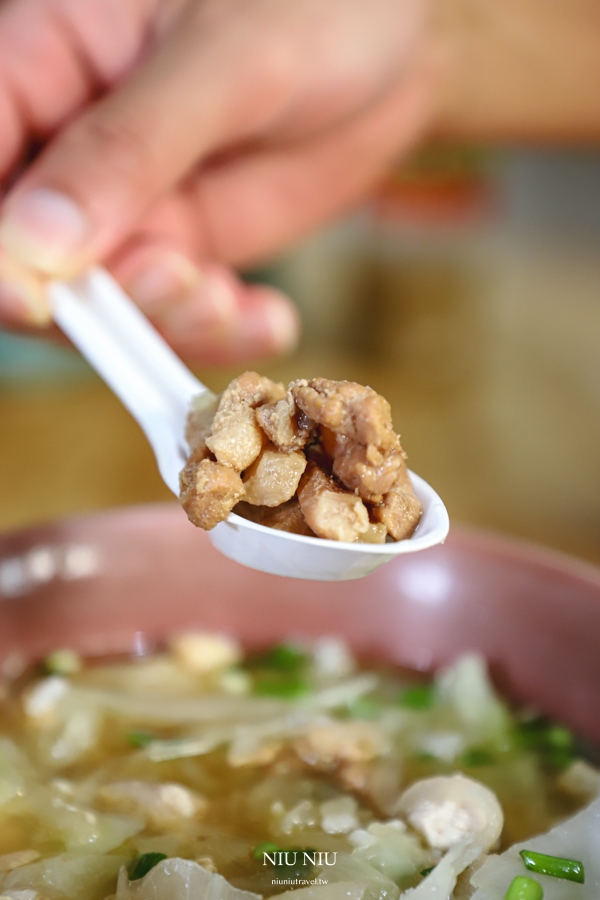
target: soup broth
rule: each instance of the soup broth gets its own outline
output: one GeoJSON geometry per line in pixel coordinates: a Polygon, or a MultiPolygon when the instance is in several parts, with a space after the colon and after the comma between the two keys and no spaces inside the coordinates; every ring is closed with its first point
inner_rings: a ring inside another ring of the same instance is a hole
{"type": "Polygon", "coordinates": [[[600,781],[596,768],[581,759],[581,749],[569,731],[526,710],[514,710],[495,693],[481,657],[467,654],[429,680],[409,671],[359,665],[344,644],[331,637],[308,644],[287,642],[248,656],[228,637],[196,633],[174,637],[164,651],[136,660],[84,661],[71,651],[56,651],[40,666],[3,685],[0,712],[0,884],[3,894],[16,900],[65,898],[100,900],[117,892],[118,898],[143,897],[144,873],[162,865],[177,898],[177,878],[163,861],[190,860],[205,873],[222,875],[234,892],[248,891],[265,897],[309,886],[313,892],[333,885],[362,884],[361,898],[393,898],[423,882],[452,847],[476,836],[481,859],[552,827],[594,797],[600,781]]]}

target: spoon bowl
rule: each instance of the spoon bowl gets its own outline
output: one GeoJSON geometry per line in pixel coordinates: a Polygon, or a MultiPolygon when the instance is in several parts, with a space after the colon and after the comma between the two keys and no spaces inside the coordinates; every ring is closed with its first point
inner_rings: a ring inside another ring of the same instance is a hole
{"type": "Polygon", "coordinates": [[[363,577],[399,555],[424,550],[443,542],[449,531],[449,520],[445,506],[434,490],[421,478],[413,473],[409,473],[416,494],[424,512],[413,536],[402,541],[379,544],[341,542],[294,534],[265,527],[232,514],[209,533],[212,544],[225,555],[239,563],[276,575],[322,581],[349,580],[363,577]]]}
{"type": "MultiPolygon", "coordinates": [[[[162,478],[175,496],[179,495],[179,477],[189,451],[185,438],[186,421],[193,399],[204,394],[208,402],[216,396],[190,372],[144,316],[107,272],[101,269],[94,269],[71,283],[54,282],[49,289],[55,321],[137,420],[153,448],[162,478]]],[[[323,581],[346,580],[363,577],[400,554],[423,550],[443,542],[449,531],[448,514],[441,499],[425,481],[411,473],[412,483],[423,510],[421,520],[414,534],[404,541],[381,544],[345,543],[293,534],[259,525],[232,513],[210,532],[211,541],[223,554],[243,565],[276,575],[323,581]]]]}

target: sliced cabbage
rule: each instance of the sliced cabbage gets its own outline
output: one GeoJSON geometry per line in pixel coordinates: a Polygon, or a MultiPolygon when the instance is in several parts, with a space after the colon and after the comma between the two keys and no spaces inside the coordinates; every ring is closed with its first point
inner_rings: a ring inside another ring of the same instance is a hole
{"type": "Polygon", "coordinates": [[[373,674],[362,674],[318,691],[303,698],[300,705],[315,710],[327,710],[350,705],[364,695],[372,692],[379,685],[379,678],[373,674]]]}
{"type": "Polygon", "coordinates": [[[496,694],[489,679],[485,659],[477,653],[463,655],[451,666],[441,671],[436,678],[438,692],[441,702],[452,708],[463,728],[467,739],[471,743],[497,742],[503,744],[510,730],[510,717],[504,705],[496,694]]]}
{"type": "Polygon", "coordinates": [[[319,885],[311,885],[307,887],[285,892],[277,895],[278,900],[363,900],[365,893],[365,887],[350,881],[339,882],[319,885]]]}
{"type": "Polygon", "coordinates": [[[23,849],[6,854],[0,855],[0,876],[22,866],[30,864],[40,858],[41,854],[37,851],[33,849],[23,849]]]}
{"type": "Polygon", "coordinates": [[[578,798],[587,798],[588,801],[597,796],[600,792],[600,771],[586,761],[581,759],[577,759],[565,770],[561,774],[557,780],[557,786],[562,790],[578,798]]]}
{"type": "Polygon", "coordinates": [[[66,897],[70,900],[87,900],[94,896],[105,896],[113,891],[118,872],[126,861],[125,857],[67,853],[58,856],[50,857],[15,870],[5,876],[1,883],[3,893],[17,891],[23,889],[33,889],[49,900],[62,900],[66,897]]]}
{"type": "Polygon", "coordinates": [[[316,805],[311,800],[305,799],[296,804],[282,815],[278,825],[279,830],[284,834],[291,834],[294,830],[314,827],[318,821],[318,813],[316,805]]]}
{"type": "Polygon", "coordinates": [[[600,895],[600,798],[585,809],[545,834],[515,845],[501,855],[490,857],[472,877],[471,882],[477,889],[473,895],[473,900],[502,900],[514,876],[527,874],[519,852],[525,848],[545,854],[574,859],[583,863],[585,872],[585,884],[574,886],[572,882],[553,877],[530,873],[543,886],[544,900],[571,900],[576,895],[579,900],[596,900],[600,895]]]}
{"type": "Polygon", "coordinates": [[[210,872],[194,861],[177,858],[170,858],[160,862],[140,880],[129,881],[127,870],[122,868],[119,875],[115,900],[262,900],[261,895],[237,889],[219,874],[210,872]]]}
{"type": "Polygon", "coordinates": [[[353,832],[350,836],[350,841],[357,846],[352,855],[356,859],[368,863],[392,881],[397,882],[413,879],[419,872],[438,859],[422,847],[415,835],[409,834],[403,823],[397,822],[386,823],[374,822],[366,829],[353,832]]]}
{"type": "Polygon", "coordinates": [[[340,679],[350,675],[356,670],[356,663],[349,648],[346,643],[337,637],[331,636],[326,636],[315,640],[312,650],[313,656],[313,664],[317,678],[326,679],[340,679]]]}
{"type": "Polygon", "coordinates": [[[52,676],[36,683],[23,697],[23,710],[36,728],[37,754],[43,763],[54,768],[65,767],[77,762],[98,742],[102,722],[101,713],[97,706],[86,701],[82,694],[81,690],[73,688],[69,680],[60,676],[52,676]]]}
{"type": "Polygon", "coordinates": [[[253,722],[268,719],[287,711],[289,707],[285,702],[263,698],[249,698],[226,694],[218,694],[187,697],[176,694],[159,694],[152,692],[116,691],[80,688],[74,688],[73,692],[79,699],[82,706],[121,716],[136,722],[142,722],[150,724],[181,725],[198,723],[253,722]]]}
{"type": "Polygon", "coordinates": [[[332,800],[322,803],[320,808],[321,820],[321,826],[324,831],[329,834],[342,834],[351,832],[359,826],[359,821],[357,817],[358,809],[358,805],[353,797],[342,796],[332,800]]]}
{"type": "Polygon", "coordinates": [[[183,785],[176,782],[160,782],[156,784],[134,779],[112,782],[100,788],[97,797],[103,807],[119,814],[138,816],[154,830],[168,830],[175,827],[183,821],[194,819],[205,811],[207,802],[202,796],[183,785]]]}
{"type": "Polygon", "coordinates": [[[69,851],[85,851],[97,854],[106,853],[121,846],[126,840],[144,829],[144,820],[136,817],[104,813],[76,806],[43,786],[33,786],[22,802],[23,808],[42,822],[64,841],[65,848],[69,851]]]}
{"type": "Polygon", "coordinates": [[[30,768],[25,758],[13,742],[6,738],[0,738],[0,807],[11,800],[22,795],[25,791],[27,777],[30,775],[30,768]]]}
{"type": "Polygon", "coordinates": [[[449,900],[454,890],[459,875],[482,854],[482,847],[469,841],[465,841],[452,847],[430,873],[423,880],[417,887],[406,892],[402,896],[401,900],[449,900]]]}
{"type": "Polygon", "coordinates": [[[334,866],[325,866],[318,872],[318,877],[328,881],[329,886],[340,882],[351,883],[363,889],[362,900],[398,900],[400,891],[397,885],[383,873],[365,861],[356,857],[352,854],[338,852],[334,866]]]}
{"type": "Polygon", "coordinates": [[[34,890],[8,890],[2,893],[3,898],[7,897],[10,900],[41,900],[39,893],[34,890]]]}

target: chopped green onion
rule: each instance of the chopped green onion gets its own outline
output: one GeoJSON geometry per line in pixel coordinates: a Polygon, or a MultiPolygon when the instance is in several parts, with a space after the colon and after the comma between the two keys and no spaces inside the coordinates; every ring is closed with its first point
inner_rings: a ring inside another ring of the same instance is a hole
{"type": "Polygon", "coordinates": [[[554,747],[567,748],[572,747],[574,740],[572,733],[563,726],[553,725],[548,729],[546,737],[547,742],[554,747]]]}
{"type": "Polygon", "coordinates": [[[542,874],[583,884],[585,879],[584,867],[582,862],[576,860],[549,855],[527,850],[521,850],[520,854],[527,869],[542,874]]]}
{"type": "Polygon", "coordinates": [[[296,699],[309,693],[311,689],[307,681],[299,676],[291,675],[288,677],[259,677],[255,680],[254,689],[255,694],[290,700],[296,699]]]}
{"type": "Polygon", "coordinates": [[[82,667],[82,663],[81,658],[76,651],[66,648],[67,649],[59,649],[49,654],[44,660],[43,666],[46,673],[58,675],[71,675],[80,671],[82,667]]]}
{"type": "Polygon", "coordinates": [[[549,763],[555,768],[561,770],[567,769],[576,758],[576,755],[573,751],[569,749],[552,748],[547,751],[546,756],[549,763]]]}
{"type": "Polygon", "coordinates": [[[431,709],[435,702],[435,685],[433,682],[428,684],[418,685],[405,689],[399,696],[397,702],[402,706],[409,709],[420,711],[431,709]]]}
{"type": "Polygon", "coordinates": [[[574,737],[570,731],[562,726],[554,725],[541,716],[518,724],[518,736],[522,745],[528,749],[539,752],[546,761],[556,768],[564,770],[576,757],[576,743],[574,737]]]}
{"type": "Polygon", "coordinates": [[[281,848],[275,843],[266,841],[258,844],[252,851],[251,855],[255,860],[264,861],[264,854],[268,853],[272,854],[280,851],[281,848]]]}
{"type": "Polygon", "coordinates": [[[150,852],[141,855],[136,859],[130,867],[128,872],[130,881],[141,879],[153,868],[164,859],[167,859],[167,855],[159,852],[150,852]]]}
{"type": "Polygon", "coordinates": [[[133,730],[128,732],[126,737],[129,744],[135,747],[143,749],[157,739],[156,735],[146,731],[140,730],[133,730]]]}
{"type": "Polygon", "coordinates": [[[426,877],[437,867],[435,865],[424,869],[420,872],[421,876],[426,877]]]}
{"type": "Polygon", "coordinates": [[[474,768],[491,765],[494,763],[494,757],[492,753],[487,750],[480,748],[471,748],[464,753],[461,758],[461,761],[464,766],[470,768],[474,768]]]}
{"type": "Polygon", "coordinates": [[[540,883],[533,879],[527,876],[517,876],[512,881],[505,896],[504,900],[542,900],[543,896],[543,889],[540,883]]]}
{"type": "Polygon", "coordinates": [[[308,655],[304,650],[290,643],[283,643],[274,646],[266,651],[249,658],[246,662],[246,667],[253,668],[272,669],[281,672],[298,672],[308,661],[308,655]]]}

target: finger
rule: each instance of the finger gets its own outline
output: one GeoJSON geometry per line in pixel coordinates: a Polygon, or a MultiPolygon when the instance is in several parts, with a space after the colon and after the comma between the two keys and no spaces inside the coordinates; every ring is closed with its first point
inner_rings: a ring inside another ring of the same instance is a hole
{"type": "Polygon", "coordinates": [[[371,110],[320,137],[284,148],[258,150],[207,168],[155,205],[118,254],[122,275],[136,254],[136,247],[143,247],[157,241],[171,245],[195,260],[217,260],[229,265],[247,265],[262,261],[361,199],[395,159],[405,155],[426,130],[431,114],[432,85],[439,73],[434,60],[425,57],[412,77],[386,96],[371,110]]]}
{"type": "Polygon", "coordinates": [[[222,267],[211,266],[203,270],[198,285],[177,303],[172,304],[152,317],[157,328],[185,360],[208,365],[227,365],[256,361],[290,352],[296,345],[300,330],[298,313],[289,299],[273,288],[261,285],[246,285],[222,267]]]}
{"type": "Polygon", "coordinates": [[[130,295],[180,355],[189,360],[209,365],[225,364],[279,355],[290,351],[297,343],[300,327],[297,311],[289,299],[273,289],[265,286],[245,284],[224,267],[213,263],[195,263],[178,249],[173,241],[155,238],[128,247],[111,265],[112,272],[130,295]]]}
{"type": "Polygon", "coordinates": [[[0,226],[0,240],[8,252],[45,273],[63,277],[108,254],[123,240],[132,225],[146,209],[211,149],[242,138],[275,112],[284,93],[280,79],[257,45],[249,55],[245,32],[235,27],[219,29],[218,15],[204,16],[205,3],[189,3],[162,45],[142,64],[137,67],[122,86],[85,111],[48,146],[8,196],[0,226]],[[210,85],[210,90],[189,90],[194,85],[210,85]]]}
{"type": "Polygon", "coordinates": [[[48,325],[50,321],[50,315],[44,283],[28,269],[9,257],[0,250],[0,324],[16,326],[25,325],[39,327],[48,325]]]}
{"type": "Polygon", "coordinates": [[[425,57],[410,79],[391,92],[369,112],[321,137],[289,149],[264,150],[209,169],[190,185],[189,196],[193,211],[197,253],[238,267],[265,260],[312,230],[360,201],[396,159],[405,155],[425,134],[432,117],[432,86],[439,73],[434,59],[425,57]]]}
{"type": "Polygon", "coordinates": [[[158,0],[106,0],[83,3],[78,0],[4,0],[0,8],[0,179],[15,165],[30,136],[48,136],[94,94],[117,82],[137,57],[148,32],[148,23],[154,14],[158,0]]]}
{"type": "MultiPolygon", "coordinates": [[[[171,244],[155,241],[131,247],[113,266],[113,272],[178,354],[191,363],[206,365],[240,364],[289,352],[297,342],[300,328],[298,315],[290,300],[269,287],[246,285],[221,266],[208,264],[198,267],[171,244]]],[[[0,325],[25,334],[46,326],[44,334],[55,339],[64,339],[56,327],[51,324],[45,282],[0,252],[0,325]]]]}

